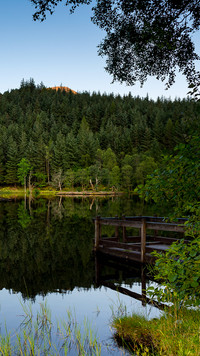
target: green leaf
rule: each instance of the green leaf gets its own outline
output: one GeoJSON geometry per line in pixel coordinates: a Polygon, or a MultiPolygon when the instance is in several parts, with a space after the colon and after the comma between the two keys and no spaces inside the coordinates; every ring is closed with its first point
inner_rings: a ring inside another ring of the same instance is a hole
{"type": "Polygon", "coordinates": [[[190,251],[190,254],[188,254],[192,257],[195,257],[197,255],[197,251],[190,251]]]}
{"type": "Polygon", "coordinates": [[[169,281],[172,282],[176,281],[177,277],[177,274],[173,274],[169,276],[169,281]]]}
{"type": "Polygon", "coordinates": [[[199,286],[199,283],[197,281],[193,281],[191,284],[191,286],[195,288],[199,286]]]}

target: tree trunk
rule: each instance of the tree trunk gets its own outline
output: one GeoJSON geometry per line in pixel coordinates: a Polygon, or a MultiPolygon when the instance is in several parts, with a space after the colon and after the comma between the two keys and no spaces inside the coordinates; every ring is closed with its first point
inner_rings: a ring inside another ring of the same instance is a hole
{"type": "Polygon", "coordinates": [[[31,193],[31,183],[32,171],[30,171],[29,176],[29,190],[31,193]]]}
{"type": "Polygon", "coordinates": [[[26,176],[24,176],[24,190],[26,194],[26,176]]]}
{"type": "Polygon", "coordinates": [[[92,190],[94,190],[94,186],[91,179],[90,178],[90,183],[92,190]]]}

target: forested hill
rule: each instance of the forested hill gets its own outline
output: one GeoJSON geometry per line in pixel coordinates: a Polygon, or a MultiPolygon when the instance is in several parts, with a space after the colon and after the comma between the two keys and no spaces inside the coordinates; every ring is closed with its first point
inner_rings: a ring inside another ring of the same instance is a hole
{"type": "Polygon", "coordinates": [[[119,189],[132,189],[137,183],[143,183],[147,174],[152,172],[159,164],[162,154],[170,153],[177,143],[184,142],[195,132],[200,131],[200,104],[186,100],[178,100],[174,101],[159,99],[155,102],[148,99],[133,98],[131,95],[122,97],[119,96],[83,93],[74,94],[66,91],[47,89],[42,85],[36,87],[33,80],[22,83],[20,88],[0,95],[0,185],[15,185],[23,182],[20,172],[24,170],[24,177],[35,186],[43,186],[50,183],[57,187],[73,188],[73,186],[82,186],[83,189],[91,187],[102,188],[103,187],[119,189]]]}

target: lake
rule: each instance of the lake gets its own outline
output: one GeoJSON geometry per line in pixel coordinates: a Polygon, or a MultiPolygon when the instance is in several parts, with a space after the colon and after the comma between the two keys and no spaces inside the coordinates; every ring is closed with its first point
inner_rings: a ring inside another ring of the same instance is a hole
{"type": "MultiPolygon", "coordinates": [[[[134,292],[141,294],[142,287],[141,276],[145,274],[140,265],[129,264],[111,260],[101,256],[95,257],[92,251],[93,247],[94,229],[92,218],[98,215],[105,216],[161,215],[167,215],[167,207],[162,207],[162,212],[154,205],[148,205],[138,199],[126,196],[107,198],[88,198],[84,197],[74,198],[60,197],[52,198],[22,199],[0,198],[0,332],[2,336],[10,336],[10,341],[13,345],[18,341],[16,334],[22,335],[25,329],[28,336],[32,334],[35,344],[44,343],[44,354],[71,355],[82,354],[76,338],[78,334],[86,335],[82,343],[89,344],[87,335],[92,331],[96,335],[96,339],[101,345],[101,355],[122,355],[126,352],[119,349],[113,340],[113,331],[111,327],[112,316],[125,309],[129,312],[136,312],[145,315],[149,318],[160,315],[160,311],[150,305],[142,306],[142,302],[109,288],[114,283],[134,292]],[[75,335],[70,342],[66,332],[66,324],[75,330],[75,335]],[[45,342],[44,333],[48,333],[48,338],[45,342]],[[39,329],[34,326],[38,323],[39,329]]],[[[105,233],[111,236],[115,233],[110,226],[105,233]]],[[[93,354],[90,346],[85,354],[93,354]]],[[[153,283],[146,278],[147,285],[153,283]]]]}

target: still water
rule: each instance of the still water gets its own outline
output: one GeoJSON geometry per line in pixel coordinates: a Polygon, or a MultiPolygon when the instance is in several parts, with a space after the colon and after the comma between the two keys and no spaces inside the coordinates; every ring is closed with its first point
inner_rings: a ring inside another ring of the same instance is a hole
{"type": "MultiPolygon", "coordinates": [[[[51,342],[55,345],[54,354],[78,355],[80,351],[74,343],[68,344],[68,351],[64,350],[63,345],[66,338],[61,331],[61,327],[68,319],[83,335],[86,329],[92,330],[101,346],[101,355],[122,355],[126,352],[118,348],[113,340],[113,331],[111,327],[113,312],[116,316],[123,308],[128,312],[136,312],[144,315],[149,318],[158,316],[160,312],[150,305],[142,306],[142,302],[109,288],[109,283],[121,286],[131,291],[141,294],[142,288],[141,277],[144,273],[139,265],[129,265],[101,257],[95,257],[92,252],[94,233],[94,226],[92,220],[96,215],[107,216],[120,216],[124,214],[128,216],[141,215],[153,215],[158,214],[158,207],[146,205],[143,202],[130,197],[100,198],[95,199],[87,198],[58,198],[41,198],[24,200],[0,198],[0,332],[2,336],[9,335],[13,344],[17,341],[17,334],[23,333],[24,328],[28,328],[35,333],[34,325],[39,319],[40,331],[44,325],[44,320],[40,315],[42,307],[50,317],[46,319],[51,332],[51,342]]],[[[111,237],[114,232],[111,227],[107,227],[105,233],[111,237]]],[[[167,215],[167,208],[163,207],[163,211],[158,215],[167,215]]],[[[46,346],[44,354],[48,355],[52,353],[46,346]]],[[[147,285],[153,283],[146,278],[147,285]]],[[[89,350],[84,354],[89,354],[89,350]]]]}

